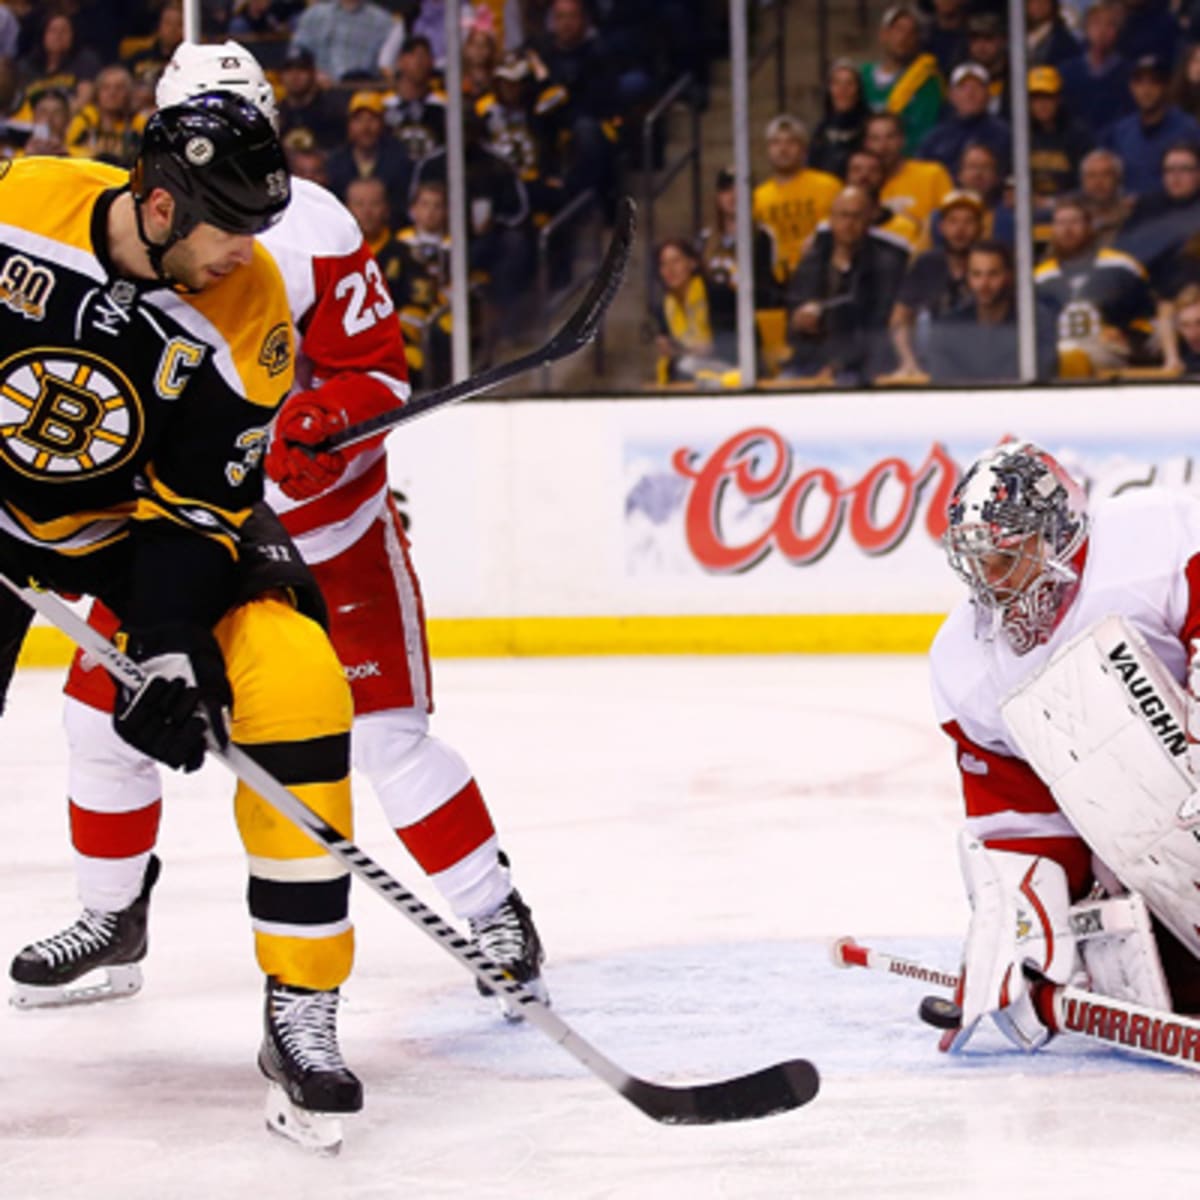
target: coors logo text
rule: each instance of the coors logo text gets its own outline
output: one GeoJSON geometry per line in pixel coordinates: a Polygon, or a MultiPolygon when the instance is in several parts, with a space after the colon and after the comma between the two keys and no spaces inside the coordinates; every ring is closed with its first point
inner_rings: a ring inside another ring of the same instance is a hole
{"type": "Polygon", "coordinates": [[[930,482],[937,481],[926,499],[925,527],[931,538],[939,539],[946,526],[946,505],[960,472],[944,447],[934,442],[923,462],[915,468],[899,457],[885,457],[871,466],[858,481],[843,480],[826,467],[812,467],[793,476],[793,453],[781,435],[768,427],[756,427],[739,432],[717,447],[707,458],[685,448],[674,452],[672,468],[691,482],[685,513],[686,538],[691,552],[702,567],[714,573],[728,574],[751,570],[775,549],[794,566],[813,564],[830,550],[844,524],[856,545],[868,555],[881,555],[895,548],[908,533],[930,482]],[[744,508],[746,504],[773,506],[767,528],[739,543],[730,541],[723,518],[729,505],[744,508]],[[884,513],[883,491],[898,492],[898,500],[889,495],[884,513]]]}

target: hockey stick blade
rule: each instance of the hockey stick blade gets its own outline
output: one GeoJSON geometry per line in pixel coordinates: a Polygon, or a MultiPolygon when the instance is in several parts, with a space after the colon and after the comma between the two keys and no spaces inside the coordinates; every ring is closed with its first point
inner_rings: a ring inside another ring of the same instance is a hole
{"type": "Polygon", "coordinates": [[[354,424],[309,449],[314,454],[329,452],[355,444],[455,402],[484,393],[532,370],[547,366],[576,352],[594,339],[611,302],[625,278],[635,240],[637,221],[636,202],[626,195],[619,203],[612,236],[596,275],[582,300],[560,328],[541,348],[505,363],[498,364],[462,381],[436,389],[395,408],[354,424]]]}
{"type": "Polygon", "coordinates": [[[643,1113],[664,1124],[695,1125],[734,1122],[761,1118],[798,1108],[816,1097],[820,1084],[817,1068],[808,1060],[798,1059],[768,1067],[746,1075],[718,1082],[691,1086],[667,1086],[633,1078],[618,1090],[643,1113]]]}
{"type": "MultiPolygon", "coordinates": [[[[799,1107],[817,1095],[819,1081],[816,1069],[803,1059],[787,1062],[732,1079],[694,1086],[657,1084],[633,1076],[608,1057],[529,990],[485,956],[479,948],[275,778],[234,742],[220,748],[210,734],[209,751],[282,815],[304,831],[355,876],[494,992],[503,992],[518,1006],[522,1016],[594,1075],[652,1119],[668,1124],[711,1124],[758,1118],[799,1107]]],[[[90,654],[118,679],[136,688],[148,678],[144,669],[54,596],[33,587],[23,587],[0,571],[0,582],[90,654]]]]}

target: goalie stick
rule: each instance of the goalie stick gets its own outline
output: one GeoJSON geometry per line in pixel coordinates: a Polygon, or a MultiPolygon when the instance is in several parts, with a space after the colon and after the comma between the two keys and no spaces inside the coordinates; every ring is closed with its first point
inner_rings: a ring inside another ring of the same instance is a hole
{"type": "MultiPolygon", "coordinates": [[[[1038,1012],[1056,1033],[1068,1033],[1200,1073],[1200,1019],[1148,1007],[1069,986],[1035,983],[1038,1012]]],[[[935,968],[860,945],[851,938],[841,938],[832,947],[833,960],[839,967],[860,967],[926,981],[952,989],[958,986],[959,976],[947,974],[935,968]]],[[[939,997],[926,997],[922,1004],[922,1018],[944,1029],[957,1027],[961,1019],[953,1021],[956,1005],[939,997]]]]}
{"type": "Polygon", "coordinates": [[[484,393],[521,375],[569,356],[592,341],[626,273],[636,232],[636,203],[626,195],[619,203],[612,237],[595,277],[583,299],[557,332],[540,348],[505,363],[498,364],[464,380],[429,392],[402,405],[357,423],[317,444],[307,448],[314,454],[324,453],[355,444],[449,404],[484,393]]]}
{"type": "MultiPolygon", "coordinates": [[[[344,865],[489,988],[506,994],[520,1009],[521,1015],[647,1116],[666,1124],[710,1124],[758,1118],[794,1109],[812,1100],[819,1091],[819,1076],[813,1064],[803,1059],[788,1060],[744,1075],[709,1083],[688,1085],[659,1084],[633,1076],[602,1053],[531,992],[490,961],[469,940],[279,782],[236,745],[221,749],[210,733],[209,752],[344,865]]],[[[146,680],[146,671],[54,596],[31,587],[22,587],[0,572],[0,582],[99,661],[116,679],[134,688],[146,680]]]]}

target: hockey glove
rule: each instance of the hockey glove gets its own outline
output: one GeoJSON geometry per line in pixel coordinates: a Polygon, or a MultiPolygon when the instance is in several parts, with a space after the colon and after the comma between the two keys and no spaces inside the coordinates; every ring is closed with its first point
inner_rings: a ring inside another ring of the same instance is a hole
{"type": "Polygon", "coordinates": [[[121,683],[113,718],[117,733],[135,748],[173,768],[194,771],[202,765],[206,746],[206,732],[211,729],[222,749],[229,743],[224,710],[233,703],[221,650],[211,632],[198,625],[169,624],[142,631],[126,631],[126,653],[144,668],[147,678],[136,690],[121,683]]]}
{"type": "Polygon", "coordinates": [[[345,410],[339,406],[323,403],[318,392],[297,392],[286,400],[276,419],[271,443],[264,462],[267,473],[289,498],[296,500],[310,499],[331,487],[345,471],[348,458],[340,451],[316,453],[312,448],[347,427],[349,423],[345,410]]]}

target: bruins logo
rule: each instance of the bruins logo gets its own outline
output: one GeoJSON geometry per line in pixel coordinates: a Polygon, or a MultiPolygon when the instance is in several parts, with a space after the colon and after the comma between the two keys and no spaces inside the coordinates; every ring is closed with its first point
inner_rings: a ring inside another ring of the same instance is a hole
{"type": "Polygon", "coordinates": [[[285,372],[290,363],[291,349],[289,326],[280,322],[269,331],[264,341],[258,357],[259,363],[265,367],[271,377],[285,372]]]}
{"type": "Polygon", "coordinates": [[[133,385],[121,371],[97,355],[70,348],[35,347],[18,353],[0,363],[0,459],[23,475],[43,481],[75,481],[83,475],[104,473],[120,467],[136,452],[144,432],[142,413],[133,385]]]}

